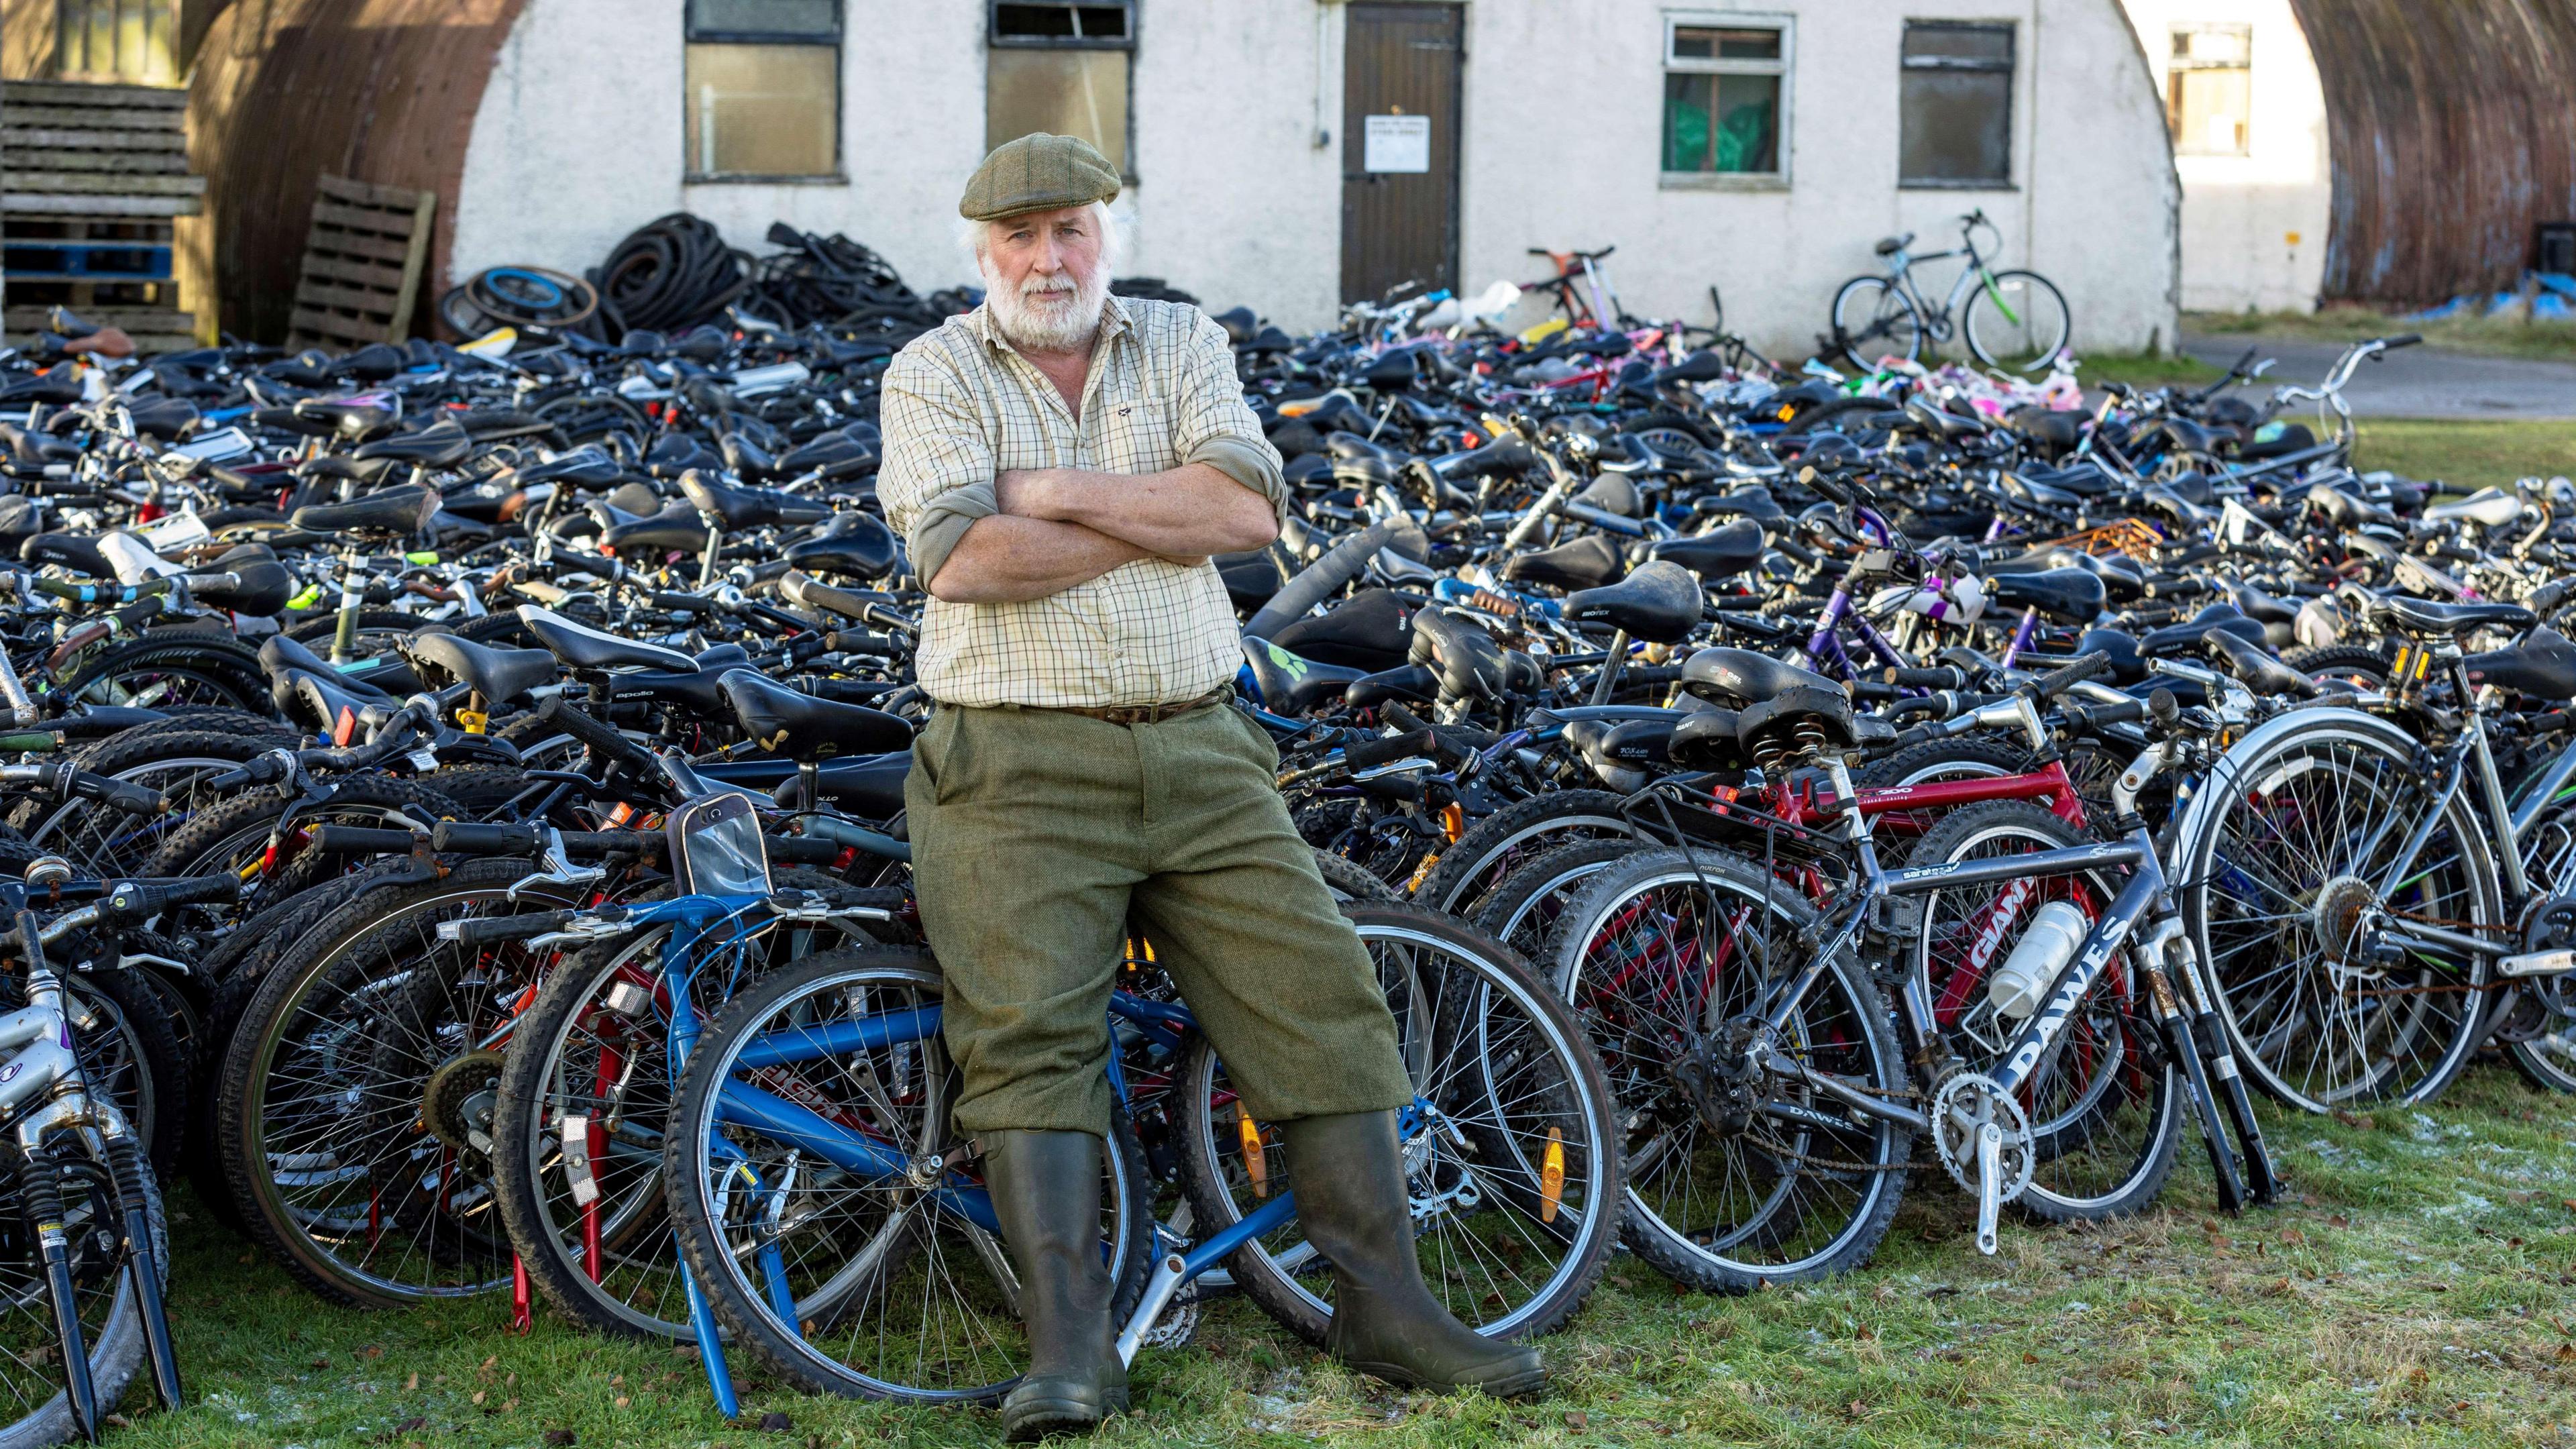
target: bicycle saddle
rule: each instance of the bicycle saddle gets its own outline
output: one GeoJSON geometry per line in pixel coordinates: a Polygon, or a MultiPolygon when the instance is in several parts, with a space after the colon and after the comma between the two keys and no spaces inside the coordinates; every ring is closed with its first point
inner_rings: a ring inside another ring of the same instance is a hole
{"type": "Polygon", "coordinates": [[[2576,698],[2576,645],[2552,628],[2535,629],[2514,647],[2465,656],[2461,662],[2472,685],[2490,683],[2500,688],[2563,704],[2576,698]]]}
{"type": "Polygon", "coordinates": [[[1608,623],[1635,638],[1652,643],[1677,644],[1687,640],[1701,622],[1703,603],[1699,582],[1678,562],[1658,558],[1640,566],[1617,584],[1572,593],[1564,602],[1563,615],[1571,623],[1608,623]]]}
{"type": "Polygon", "coordinates": [[[2087,629],[2080,635],[2074,652],[2079,656],[2096,652],[2104,653],[2110,658],[2110,677],[2114,683],[2124,685],[2137,683],[2146,677],[2147,671],[2139,640],[2127,631],[2113,628],[2087,629]]]}
{"type": "Polygon", "coordinates": [[[2263,644],[2267,636],[2263,624],[2240,613],[2232,604],[2218,603],[2203,608],[2192,620],[2152,630],[2138,640],[2141,653],[2150,658],[2183,653],[2199,645],[2211,630],[2224,630],[2252,643],[2263,644]]]}
{"type": "Polygon", "coordinates": [[[2230,600],[2244,614],[2268,625],[2294,625],[2298,607],[2296,603],[2271,596],[2256,585],[2238,580],[2224,580],[2222,586],[2230,600]]]}
{"type": "MultiPolygon", "coordinates": [[[[820,768],[817,781],[822,798],[852,815],[871,821],[886,821],[906,810],[904,784],[912,759],[909,749],[886,754],[835,761],[820,768]]],[[[792,778],[777,789],[774,798],[783,809],[808,808],[802,798],[801,779],[792,778]]]]}
{"type": "Polygon", "coordinates": [[[697,660],[677,650],[630,640],[595,629],[533,604],[518,607],[517,616],[539,643],[561,661],[577,669],[599,670],[620,667],[637,667],[678,672],[696,672],[697,660]]]}
{"type": "Polygon", "coordinates": [[[161,397],[135,400],[127,405],[127,414],[136,432],[165,443],[175,442],[199,421],[200,413],[194,404],[183,398],[161,397]]]}
{"type": "Polygon", "coordinates": [[[405,643],[403,652],[418,665],[424,665],[446,676],[452,682],[467,684],[482,701],[486,712],[523,700],[532,689],[555,682],[560,667],[554,655],[543,649],[497,649],[473,643],[449,633],[420,633],[405,643]]]}
{"type": "Polygon", "coordinates": [[[2465,520],[2489,527],[2497,527],[2514,521],[2521,516],[2522,505],[2518,499],[2488,486],[2457,501],[2431,505],[2423,510],[2422,517],[2429,521],[2465,520]]]}
{"type": "Polygon", "coordinates": [[[1699,770],[1740,768],[1746,763],[1739,734],[1741,716],[1735,710],[1711,706],[1689,714],[1674,725],[1666,746],[1667,759],[1683,768],[1699,770]]]}
{"type": "Polygon", "coordinates": [[[773,470],[777,476],[793,478],[815,473],[828,480],[842,480],[875,471],[881,462],[881,454],[874,442],[856,437],[847,428],[818,436],[778,457],[773,470]]]}
{"type": "Polygon", "coordinates": [[[623,469],[604,452],[595,447],[584,447],[542,462],[524,466],[515,471],[514,478],[519,487],[530,487],[542,483],[553,483],[588,489],[603,489],[613,486],[623,475],[623,469]]]}
{"type": "Polygon", "coordinates": [[[1489,699],[1507,692],[1532,693],[1543,683],[1543,674],[1529,656],[1504,650],[1485,630],[1467,618],[1433,606],[1414,615],[1410,662],[1434,670],[1444,697],[1489,699]]]}
{"type": "Polygon", "coordinates": [[[1272,640],[1291,653],[1315,662],[1371,672],[1397,668],[1408,659],[1412,640],[1411,621],[1413,609],[1402,596],[1383,588],[1362,591],[1324,615],[1299,619],[1274,631],[1272,640]]]}
{"type": "Polygon", "coordinates": [[[1400,701],[1429,705],[1438,702],[1440,679],[1429,669],[1419,665],[1406,665],[1366,675],[1348,684],[1343,695],[1344,703],[1355,709],[1374,708],[1389,702],[1400,701]]]}
{"type": "Polygon", "coordinates": [[[792,567],[871,581],[893,574],[902,557],[892,530],[873,514],[853,511],[834,515],[821,531],[784,549],[784,558],[792,567]]]}
{"type": "Polygon", "coordinates": [[[352,456],[361,462],[379,459],[391,459],[428,468],[446,468],[462,462],[473,452],[473,438],[452,419],[443,417],[415,432],[383,437],[360,445],[352,456]]]}
{"type": "Polygon", "coordinates": [[[2225,671],[2260,695],[2283,695],[2295,698],[2314,698],[2326,691],[2318,682],[2281,662],[2258,644],[2224,629],[2214,629],[2204,636],[2204,645],[2225,671]]]}
{"type": "Polygon", "coordinates": [[[685,497],[700,513],[716,517],[729,532],[780,522],[809,525],[831,517],[829,506],[767,489],[737,488],[726,484],[702,470],[692,469],[682,472],[678,483],[685,497]]]}
{"type": "Polygon", "coordinates": [[[1761,704],[1794,689],[1841,697],[1846,714],[1849,700],[1843,685],[1816,672],[1750,651],[1727,646],[1696,650],[1683,664],[1683,687],[1690,694],[1713,702],[1741,707],[1761,704]]]}
{"type": "MultiPolygon", "coordinates": [[[[707,526],[701,512],[692,503],[680,502],[668,505],[658,513],[614,524],[603,529],[600,536],[603,546],[611,549],[626,548],[696,552],[707,544],[707,526]]],[[[610,505],[594,503],[592,507],[595,516],[610,505]]]]}
{"type": "Polygon", "coordinates": [[[190,592],[197,602],[244,615],[273,616],[283,609],[295,591],[295,582],[284,566],[273,558],[247,557],[235,559],[229,554],[213,566],[217,572],[191,574],[190,592]]]}
{"type": "Polygon", "coordinates": [[[1726,370],[1723,361],[1710,351],[1700,350],[1685,357],[1679,362],[1658,370],[1652,375],[1657,384],[1710,382],[1722,379],[1726,370]]]}
{"type": "Polygon", "coordinates": [[[2060,469],[2023,469],[2017,475],[2025,481],[2041,487],[2088,497],[2102,497],[2117,491],[2121,486],[2119,481],[2091,464],[2084,463],[2060,469]]]}
{"type": "MultiPolygon", "coordinates": [[[[309,425],[294,430],[336,435],[352,442],[366,442],[387,433],[399,422],[401,414],[397,405],[382,402],[308,398],[296,401],[290,410],[293,418],[309,425]]],[[[257,421],[267,425],[270,421],[264,411],[257,421]]]]}
{"type": "Polygon", "coordinates": [[[2108,593],[2101,578],[2081,568],[2067,567],[2032,573],[2009,572],[1992,575],[1987,582],[1988,596],[1996,603],[2013,607],[2031,607],[2054,619],[2075,625],[2091,621],[2101,613],[2108,593]]]}
{"type": "Polygon", "coordinates": [[[1645,505],[1634,484],[1626,477],[1616,472],[1604,472],[1573,497],[1573,502],[1624,518],[1637,518],[1645,512],[1645,505]]]}
{"type": "Polygon", "coordinates": [[[1901,235],[1884,238],[1875,244],[1874,249],[1875,254],[1881,256],[1891,256],[1907,247],[1914,239],[1917,233],[1909,232],[1901,235]]]}
{"type": "Polygon", "coordinates": [[[60,565],[83,577],[112,578],[115,570],[99,550],[95,536],[55,532],[37,534],[26,538],[18,548],[22,562],[37,566],[60,565]]]}
{"type": "Polygon", "coordinates": [[[866,707],[822,700],[779,685],[748,669],[727,670],[717,685],[747,735],[767,750],[802,762],[851,754],[883,754],[910,748],[913,727],[900,717],[866,707]]]}
{"type": "Polygon", "coordinates": [[[1363,670],[1308,661],[1269,641],[1247,636],[1241,640],[1242,650],[1264,706],[1280,714],[1299,715],[1320,705],[1340,702],[1347,687],[1365,676],[1363,670]]]}
{"type": "Polygon", "coordinates": [[[1429,460],[1428,465],[1435,476],[1446,482],[1456,482],[1465,478],[1515,475],[1540,465],[1538,455],[1524,442],[1515,438],[1429,460]]]}
{"type": "Polygon", "coordinates": [[[2489,603],[2441,604],[2396,594],[2377,596],[2369,611],[2375,620],[2419,634],[2453,637],[2487,627],[2524,628],[2537,622],[2537,615],[2520,605],[2489,603]]]}
{"type": "Polygon", "coordinates": [[[1722,496],[1697,499],[1692,506],[1695,515],[1747,518],[1766,522],[1784,519],[1789,515],[1766,487],[1756,484],[1736,489],[1722,496]]]}
{"type": "Polygon", "coordinates": [[[348,503],[306,505],[295,510],[288,522],[296,529],[318,533],[339,532],[408,535],[426,530],[441,501],[437,491],[417,484],[386,489],[348,503]]]}
{"type": "Polygon", "coordinates": [[[1618,548],[1602,535],[1588,535],[1554,547],[1517,555],[1505,561],[1497,572],[1504,580],[1542,585],[1570,591],[1601,587],[1617,580],[1624,572],[1624,561],[1618,548]]]}
{"type": "Polygon", "coordinates": [[[1761,524],[1747,516],[1695,537],[1659,541],[1649,546],[1650,557],[1655,561],[1672,563],[1704,579],[1723,579],[1743,572],[1761,560],[1766,546],[1766,534],[1761,524]]]}

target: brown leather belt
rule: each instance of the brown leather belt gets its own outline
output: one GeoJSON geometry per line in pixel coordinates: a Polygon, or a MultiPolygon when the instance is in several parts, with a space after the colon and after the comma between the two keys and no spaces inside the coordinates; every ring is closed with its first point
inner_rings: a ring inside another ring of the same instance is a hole
{"type": "Polygon", "coordinates": [[[1030,708],[1078,715],[1120,725],[1151,724],[1166,721],[1195,710],[1226,701],[1232,694],[1234,686],[1230,683],[1187,701],[1141,706],[1106,707],[1024,706],[1030,708]]]}

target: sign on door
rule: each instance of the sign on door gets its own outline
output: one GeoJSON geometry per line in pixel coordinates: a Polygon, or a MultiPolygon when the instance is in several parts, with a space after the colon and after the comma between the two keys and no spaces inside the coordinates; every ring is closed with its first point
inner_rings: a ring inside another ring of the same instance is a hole
{"type": "Polygon", "coordinates": [[[1430,118],[1425,116],[1391,114],[1366,116],[1364,135],[1364,170],[1371,173],[1427,173],[1430,168],[1430,118]]]}

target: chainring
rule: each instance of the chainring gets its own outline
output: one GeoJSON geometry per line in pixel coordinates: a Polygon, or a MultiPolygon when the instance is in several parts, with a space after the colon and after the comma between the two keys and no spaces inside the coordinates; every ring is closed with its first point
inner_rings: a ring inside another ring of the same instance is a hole
{"type": "Polygon", "coordinates": [[[491,1155],[498,1085],[505,1058],[500,1051],[484,1050],[464,1053],[441,1064],[431,1073],[423,1089],[422,1119],[432,1134],[449,1147],[485,1159],[491,1155]]]}
{"type": "Polygon", "coordinates": [[[2000,1160],[2003,1179],[1999,1201],[2014,1202],[2031,1183],[2036,1155],[2028,1120],[2017,1102],[1993,1079],[1981,1073],[1962,1072],[1947,1079],[1934,1094],[1929,1111],[1934,1148],[1945,1170],[1965,1191],[1978,1192],[1977,1143],[1982,1127],[1991,1121],[2002,1130],[2003,1142],[2000,1160]]]}

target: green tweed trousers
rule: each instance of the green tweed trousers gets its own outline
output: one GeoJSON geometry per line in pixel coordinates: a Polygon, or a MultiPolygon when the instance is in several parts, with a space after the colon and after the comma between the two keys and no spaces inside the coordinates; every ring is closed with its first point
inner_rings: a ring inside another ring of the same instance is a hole
{"type": "Polygon", "coordinates": [[[1131,921],[1142,931],[1226,1066],[1231,1085],[1257,1119],[1272,1121],[1398,1108],[1413,1096],[1369,954],[1325,887],[1273,784],[1279,757],[1259,725],[1234,708],[1215,704],[1155,724],[1119,725],[1068,711],[941,706],[917,740],[905,793],[916,890],[925,930],[945,979],[944,1037],[964,1080],[954,1119],[961,1131],[1068,1130],[1105,1135],[1110,1121],[1108,1007],[1131,921]]]}

